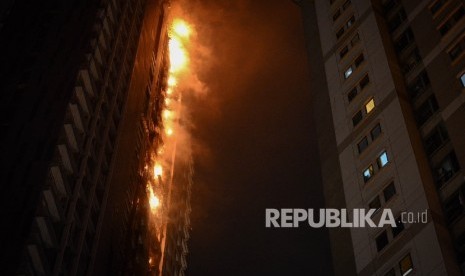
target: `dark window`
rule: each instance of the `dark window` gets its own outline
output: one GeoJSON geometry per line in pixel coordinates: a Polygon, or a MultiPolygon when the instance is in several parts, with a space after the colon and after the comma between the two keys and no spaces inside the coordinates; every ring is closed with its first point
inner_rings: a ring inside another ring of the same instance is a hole
{"type": "Polygon", "coordinates": [[[444,183],[445,183],[451,179],[460,169],[456,156],[454,151],[453,151],[447,155],[441,162],[439,166],[437,166],[435,170],[436,182],[438,186],[438,187],[442,187],[444,183]]]}
{"type": "Polygon", "coordinates": [[[388,239],[387,232],[385,231],[383,231],[380,235],[376,237],[376,244],[377,250],[378,252],[385,248],[386,247],[388,243],[388,239]]]}
{"type": "Polygon", "coordinates": [[[359,67],[362,62],[363,64],[364,59],[364,55],[362,54],[361,54],[356,58],[354,63],[356,67],[359,67]]]}
{"type": "Polygon", "coordinates": [[[416,111],[416,116],[417,122],[419,125],[423,125],[439,108],[438,104],[434,95],[431,95],[416,111]]]}
{"type": "Polygon", "coordinates": [[[333,16],[333,21],[335,21],[340,17],[341,13],[339,9],[338,9],[334,15],[333,16]]]}
{"type": "Polygon", "coordinates": [[[344,2],[343,7],[342,5],[343,10],[345,10],[350,6],[351,2],[352,1],[348,0],[344,2]]]}
{"type": "Polygon", "coordinates": [[[340,53],[340,57],[341,59],[347,54],[349,50],[348,46],[345,46],[345,47],[341,49],[340,53]]]}
{"type": "Polygon", "coordinates": [[[380,196],[376,196],[369,204],[369,209],[373,209],[378,210],[381,208],[381,203],[379,197],[380,196]]]}
{"type": "Polygon", "coordinates": [[[344,29],[343,27],[339,29],[336,34],[337,39],[338,39],[343,35],[345,30],[344,29]]]}
{"type": "Polygon", "coordinates": [[[391,182],[383,191],[384,201],[387,202],[396,194],[396,189],[394,183],[395,182],[391,182]]]}
{"type": "Polygon", "coordinates": [[[422,71],[409,87],[408,89],[409,91],[410,97],[413,99],[417,97],[423,93],[429,86],[430,85],[430,81],[426,71],[422,71]]]}
{"type": "Polygon", "coordinates": [[[434,152],[444,144],[448,139],[448,135],[447,131],[442,123],[441,123],[435,127],[425,140],[425,146],[427,154],[431,154],[434,152]]]}
{"type": "Polygon", "coordinates": [[[353,46],[360,41],[360,38],[358,33],[352,38],[351,43],[352,47],[353,46]]]}
{"type": "Polygon", "coordinates": [[[361,153],[368,147],[368,140],[366,136],[357,144],[358,148],[358,152],[361,153]]]}
{"type": "Polygon", "coordinates": [[[395,237],[401,233],[405,228],[403,223],[402,222],[400,215],[399,217],[395,219],[396,227],[393,227],[392,230],[393,237],[395,237]]]}
{"type": "Polygon", "coordinates": [[[365,75],[360,82],[360,88],[363,90],[369,83],[370,82],[369,77],[368,75],[365,75]]]}
{"type": "Polygon", "coordinates": [[[349,102],[350,102],[357,96],[358,92],[357,87],[354,87],[350,92],[349,90],[348,97],[349,102]]]}
{"type": "Polygon", "coordinates": [[[401,52],[402,51],[414,41],[414,38],[413,33],[410,28],[406,30],[395,43],[395,47],[397,52],[401,52]]]}
{"type": "Polygon", "coordinates": [[[407,73],[413,70],[416,66],[418,64],[421,62],[421,56],[420,56],[418,48],[415,48],[409,55],[402,64],[402,69],[404,73],[407,73]]]}
{"type": "Polygon", "coordinates": [[[449,198],[445,204],[445,212],[448,223],[450,223],[454,221],[461,216],[464,212],[464,201],[463,194],[460,192],[456,192],[449,198]]]}
{"type": "Polygon", "coordinates": [[[372,141],[376,140],[380,135],[381,135],[382,131],[380,124],[379,123],[371,130],[370,134],[371,134],[372,141]]]}
{"type": "Polygon", "coordinates": [[[437,13],[439,10],[448,0],[439,0],[435,2],[430,8],[430,10],[433,15],[437,13]]]}
{"type": "Polygon", "coordinates": [[[407,18],[407,16],[404,9],[402,7],[388,22],[389,31],[392,32],[398,28],[407,18]]]}
{"type": "Polygon", "coordinates": [[[362,111],[358,111],[353,117],[352,119],[353,125],[354,127],[360,123],[363,118],[363,116],[362,111]]]}
{"type": "Polygon", "coordinates": [[[465,14],[465,9],[462,7],[460,7],[452,16],[452,17],[443,24],[439,29],[440,34],[444,36],[445,35],[451,30],[456,24],[465,14]]]}
{"type": "Polygon", "coordinates": [[[463,52],[463,48],[462,43],[464,41],[461,41],[451,49],[448,53],[452,61],[456,60],[462,53],[463,52]]]}

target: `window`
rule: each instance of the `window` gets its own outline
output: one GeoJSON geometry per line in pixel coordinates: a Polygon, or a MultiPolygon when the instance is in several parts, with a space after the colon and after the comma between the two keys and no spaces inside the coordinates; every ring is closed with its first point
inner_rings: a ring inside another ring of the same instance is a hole
{"type": "Polygon", "coordinates": [[[396,194],[396,189],[394,183],[395,182],[391,182],[383,191],[384,201],[387,202],[396,194]]]}
{"type": "Polygon", "coordinates": [[[355,67],[358,67],[363,63],[364,59],[364,55],[362,54],[360,54],[355,60],[354,65],[355,63],[355,67]]]}
{"type": "Polygon", "coordinates": [[[346,47],[342,48],[339,54],[341,59],[347,54],[349,50],[348,46],[344,46],[346,47]]]}
{"type": "Polygon", "coordinates": [[[364,170],[363,175],[364,181],[365,183],[369,181],[372,177],[374,174],[374,170],[372,165],[371,165],[366,169],[364,170]]]}
{"type": "Polygon", "coordinates": [[[456,11],[454,13],[449,20],[446,21],[439,29],[440,34],[443,36],[447,34],[465,14],[465,9],[462,7],[461,7],[456,11]]]}
{"type": "Polygon", "coordinates": [[[358,95],[359,91],[363,90],[368,84],[369,83],[369,79],[368,75],[365,75],[359,83],[347,93],[348,101],[350,102],[358,95]]]}
{"type": "Polygon", "coordinates": [[[402,276],[406,276],[412,273],[413,271],[413,265],[412,260],[410,254],[407,254],[399,263],[400,271],[402,276]]]}
{"type": "Polygon", "coordinates": [[[408,73],[412,71],[421,61],[422,60],[420,55],[419,52],[418,48],[415,48],[408,56],[402,64],[402,69],[404,73],[408,73]]]}
{"type": "Polygon", "coordinates": [[[381,134],[382,132],[380,124],[378,123],[370,132],[372,141],[376,140],[381,134]]]}
{"type": "Polygon", "coordinates": [[[347,30],[355,23],[355,17],[352,15],[346,23],[337,31],[336,36],[338,40],[344,33],[347,30]]]}
{"type": "Polygon", "coordinates": [[[452,223],[453,222],[461,216],[463,215],[465,209],[464,208],[464,199],[463,194],[459,191],[457,192],[456,192],[449,198],[445,204],[444,209],[445,209],[445,213],[448,223],[452,223]]]}
{"type": "Polygon", "coordinates": [[[392,234],[394,238],[398,236],[405,228],[403,222],[402,224],[401,216],[400,216],[395,219],[396,227],[392,227],[392,234]]]}
{"type": "Polygon", "coordinates": [[[333,21],[336,21],[340,16],[341,14],[341,10],[340,12],[339,8],[333,16],[333,21]]]}
{"type": "Polygon", "coordinates": [[[384,230],[381,234],[376,237],[376,244],[377,250],[378,252],[385,248],[386,247],[388,243],[388,239],[387,232],[384,230]]]}
{"type": "Polygon", "coordinates": [[[387,152],[385,151],[378,157],[377,161],[378,167],[381,168],[385,167],[388,163],[389,162],[388,159],[387,152]]]}
{"type": "Polygon", "coordinates": [[[370,82],[369,77],[368,75],[365,75],[360,82],[360,88],[363,90],[369,83],[370,82]]]}
{"type": "Polygon", "coordinates": [[[458,42],[455,46],[448,51],[449,56],[453,62],[454,61],[463,53],[464,47],[463,43],[464,45],[463,38],[462,40],[458,42]]]}
{"type": "Polygon", "coordinates": [[[348,0],[344,2],[343,7],[342,5],[343,10],[345,10],[350,6],[351,2],[352,1],[348,0]]]}
{"type": "Polygon", "coordinates": [[[439,166],[437,166],[435,170],[436,182],[438,186],[438,187],[442,187],[444,183],[448,181],[459,171],[460,167],[459,165],[454,151],[452,151],[440,162],[439,166]]]}
{"type": "Polygon", "coordinates": [[[364,56],[362,52],[356,59],[355,59],[353,64],[348,67],[344,73],[344,78],[347,79],[352,75],[353,71],[357,68],[362,64],[364,60],[364,56]]]}
{"type": "Polygon", "coordinates": [[[379,196],[376,196],[369,204],[369,206],[368,204],[369,209],[375,209],[376,211],[380,209],[381,207],[381,202],[379,196]]]}
{"type": "Polygon", "coordinates": [[[440,9],[448,0],[439,0],[435,2],[430,6],[430,10],[433,15],[435,15],[440,9]]]}
{"type": "Polygon", "coordinates": [[[417,121],[417,122],[420,126],[424,124],[439,108],[439,107],[434,95],[431,95],[416,111],[415,113],[417,121]]]}
{"type": "Polygon", "coordinates": [[[349,68],[348,67],[344,73],[344,78],[346,79],[350,77],[353,72],[353,70],[352,66],[353,66],[352,64],[349,68]]]}
{"type": "Polygon", "coordinates": [[[357,144],[358,148],[358,152],[361,153],[368,147],[368,140],[366,136],[357,144]]]}
{"type": "Polygon", "coordinates": [[[402,7],[388,22],[389,31],[392,32],[398,28],[407,18],[407,16],[404,9],[402,7]]]}
{"type": "Polygon", "coordinates": [[[414,38],[413,33],[409,27],[400,37],[395,43],[395,47],[397,52],[399,53],[401,52],[414,41],[414,38]]]}
{"type": "Polygon", "coordinates": [[[351,43],[352,47],[353,46],[360,41],[360,38],[358,33],[352,38],[351,43]]]}
{"type": "Polygon", "coordinates": [[[363,118],[363,116],[362,111],[358,111],[353,117],[352,119],[353,125],[354,127],[360,123],[363,118]]]}
{"type": "Polygon", "coordinates": [[[464,73],[460,76],[460,80],[462,87],[465,87],[465,73],[464,73]]]}
{"type": "Polygon", "coordinates": [[[372,98],[365,104],[365,108],[366,114],[369,114],[375,107],[375,103],[373,98],[372,98]]]}
{"type": "Polygon", "coordinates": [[[350,92],[349,90],[348,97],[349,102],[350,102],[357,96],[358,92],[358,91],[357,87],[354,87],[350,92]]]}
{"type": "Polygon", "coordinates": [[[423,93],[429,87],[430,83],[430,81],[428,75],[426,71],[422,71],[418,76],[412,83],[408,88],[409,93],[411,98],[414,99],[423,93]]]}
{"type": "Polygon", "coordinates": [[[448,135],[447,131],[442,123],[440,123],[432,130],[425,140],[425,146],[426,152],[429,156],[430,155],[438,149],[444,144],[448,141],[448,135]]]}

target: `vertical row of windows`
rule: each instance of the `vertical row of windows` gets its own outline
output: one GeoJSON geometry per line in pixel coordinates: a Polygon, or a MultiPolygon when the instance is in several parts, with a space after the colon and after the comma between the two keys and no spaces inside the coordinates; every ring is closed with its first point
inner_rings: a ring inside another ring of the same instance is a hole
{"type": "Polygon", "coordinates": [[[356,33],[353,37],[348,44],[347,44],[339,51],[339,55],[340,59],[344,58],[349,51],[360,41],[360,38],[358,33],[356,33]]]}

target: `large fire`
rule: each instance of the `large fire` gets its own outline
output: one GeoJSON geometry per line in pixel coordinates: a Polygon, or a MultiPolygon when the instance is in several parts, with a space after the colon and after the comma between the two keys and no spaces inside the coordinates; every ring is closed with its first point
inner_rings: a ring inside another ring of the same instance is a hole
{"type": "MultiPolygon", "coordinates": [[[[176,139],[175,135],[176,131],[179,109],[179,104],[174,104],[180,102],[180,95],[177,86],[180,78],[188,66],[189,60],[186,48],[189,42],[189,38],[191,33],[191,27],[184,21],[180,19],[174,19],[170,27],[169,34],[168,48],[169,54],[169,73],[167,81],[167,87],[165,92],[164,107],[162,111],[162,122],[163,132],[162,132],[164,144],[175,143],[176,139]]],[[[168,171],[169,174],[169,168],[164,168],[161,164],[168,164],[171,162],[160,162],[163,160],[169,160],[169,155],[165,156],[165,151],[162,145],[155,151],[156,160],[153,169],[154,183],[149,183],[147,186],[148,197],[151,211],[155,214],[159,209],[161,202],[165,200],[158,191],[156,184],[165,177],[163,172],[168,171]]]]}

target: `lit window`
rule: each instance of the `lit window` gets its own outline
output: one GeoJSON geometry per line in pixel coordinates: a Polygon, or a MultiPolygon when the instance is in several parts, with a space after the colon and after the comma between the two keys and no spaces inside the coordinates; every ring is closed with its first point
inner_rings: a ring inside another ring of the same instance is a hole
{"type": "Polygon", "coordinates": [[[413,265],[412,260],[410,254],[407,254],[399,263],[400,271],[402,276],[410,275],[413,271],[413,265]]]}
{"type": "Polygon", "coordinates": [[[465,73],[463,73],[460,77],[460,81],[462,86],[465,87],[465,73]]]}
{"type": "Polygon", "coordinates": [[[368,141],[367,137],[363,137],[363,139],[357,144],[358,148],[358,152],[361,153],[368,147],[368,141]]]}
{"type": "Polygon", "coordinates": [[[383,190],[384,200],[386,202],[387,202],[396,194],[396,190],[395,186],[393,182],[392,182],[383,190]]]}
{"type": "Polygon", "coordinates": [[[374,170],[372,165],[371,165],[366,169],[364,170],[363,175],[363,176],[365,183],[369,181],[372,177],[374,174],[374,170]]]}
{"type": "Polygon", "coordinates": [[[353,72],[352,66],[351,66],[345,71],[344,76],[345,80],[346,79],[350,77],[350,76],[353,72]]]}
{"type": "Polygon", "coordinates": [[[369,114],[375,107],[375,103],[373,98],[365,104],[365,108],[366,114],[369,114]]]}
{"type": "Polygon", "coordinates": [[[388,243],[388,238],[387,233],[388,232],[384,231],[377,237],[376,238],[376,244],[377,250],[378,252],[385,248],[386,247],[388,243]]]}
{"type": "Polygon", "coordinates": [[[378,167],[381,168],[385,167],[388,164],[389,160],[388,162],[388,157],[386,152],[383,152],[378,158],[377,163],[378,161],[378,167]]]}

